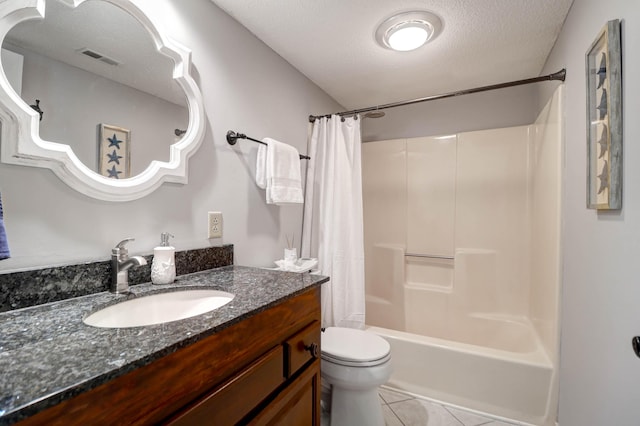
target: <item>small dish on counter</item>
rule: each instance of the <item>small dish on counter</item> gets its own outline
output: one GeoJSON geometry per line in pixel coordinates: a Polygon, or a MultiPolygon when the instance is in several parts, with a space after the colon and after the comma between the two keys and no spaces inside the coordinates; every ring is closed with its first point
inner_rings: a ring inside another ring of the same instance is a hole
{"type": "Polygon", "coordinates": [[[278,267],[276,270],[301,273],[310,271],[318,264],[318,260],[315,258],[299,258],[293,261],[281,260],[274,261],[278,267]]]}

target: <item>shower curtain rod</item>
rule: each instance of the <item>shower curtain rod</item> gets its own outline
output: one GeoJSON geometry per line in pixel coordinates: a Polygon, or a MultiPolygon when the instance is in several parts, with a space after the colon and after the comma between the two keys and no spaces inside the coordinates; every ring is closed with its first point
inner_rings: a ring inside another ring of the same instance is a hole
{"type": "MultiPolygon", "coordinates": [[[[391,108],[429,101],[470,94],[486,91],[522,85],[546,81],[552,81],[554,80],[565,81],[566,73],[566,69],[564,68],[558,72],[538,77],[485,86],[469,89],[437,95],[430,96],[411,100],[385,104],[372,107],[350,110],[333,114],[343,116],[353,115],[361,113],[391,108]]],[[[329,118],[331,114],[317,116],[309,115],[309,122],[313,123],[318,118],[326,117],[329,118]]]]}

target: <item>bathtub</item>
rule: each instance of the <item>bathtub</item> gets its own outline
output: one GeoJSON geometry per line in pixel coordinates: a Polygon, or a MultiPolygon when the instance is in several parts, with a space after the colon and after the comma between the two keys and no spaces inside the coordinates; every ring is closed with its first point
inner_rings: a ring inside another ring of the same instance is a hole
{"type": "MultiPolygon", "coordinates": [[[[438,401],[506,419],[536,425],[552,424],[551,419],[556,417],[549,411],[553,382],[553,366],[532,330],[525,324],[490,319],[488,323],[481,324],[486,330],[490,323],[493,330],[482,334],[491,338],[483,345],[466,343],[454,340],[420,335],[368,325],[367,330],[375,333],[386,339],[391,345],[393,372],[387,386],[438,401]]],[[[457,336],[461,340],[468,336],[457,336]]]]}

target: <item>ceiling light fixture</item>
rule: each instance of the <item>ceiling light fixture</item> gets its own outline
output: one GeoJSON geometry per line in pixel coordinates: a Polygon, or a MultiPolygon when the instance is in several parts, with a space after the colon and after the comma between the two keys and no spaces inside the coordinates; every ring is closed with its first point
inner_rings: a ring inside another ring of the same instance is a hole
{"type": "Polygon", "coordinates": [[[387,19],[379,25],[375,33],[375,38],[380,45],[386,48],[398,51],[409,51],[417,49],[429,41],[434,39],[439,33],[442,27],[441,20],[435,14],[425,11],[412,11],[397,14],[387,19]]]}

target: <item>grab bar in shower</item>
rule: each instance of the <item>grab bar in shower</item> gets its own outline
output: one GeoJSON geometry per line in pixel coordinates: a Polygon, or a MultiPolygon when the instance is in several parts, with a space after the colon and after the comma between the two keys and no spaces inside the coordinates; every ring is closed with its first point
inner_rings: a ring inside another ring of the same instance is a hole
{"type": "Polygon", "coordinates": [[[451,260],[455,260],[454,256],[434,255],[423,254],[411,253],[405,253],[405,257],[414,257],[427,258],[436,259],[451,260]]]}

